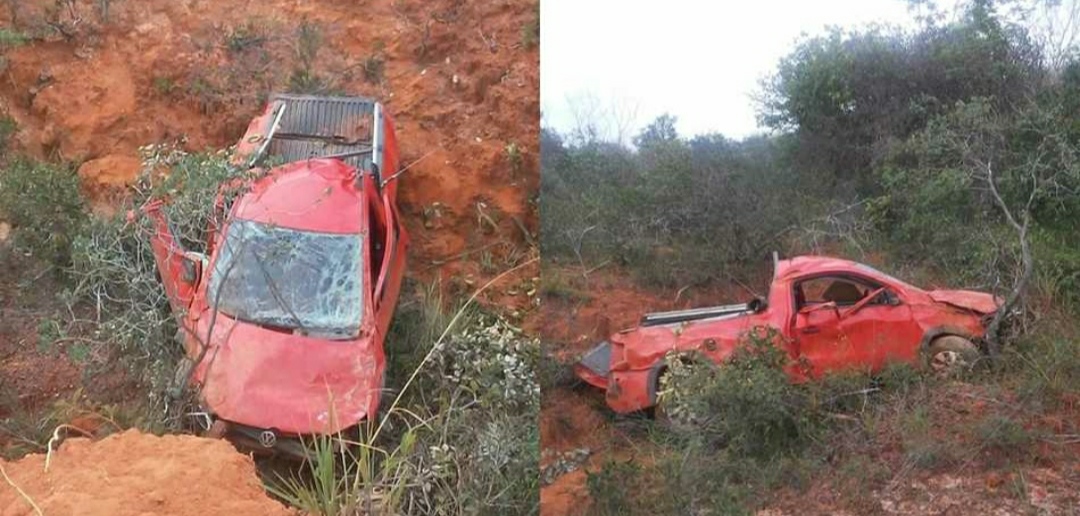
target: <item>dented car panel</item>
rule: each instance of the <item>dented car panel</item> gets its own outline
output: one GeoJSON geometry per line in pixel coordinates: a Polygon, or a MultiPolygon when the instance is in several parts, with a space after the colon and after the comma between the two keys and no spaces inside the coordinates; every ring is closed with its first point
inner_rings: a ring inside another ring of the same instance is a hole
{"type": "Polygon", "coordinates": [[[970,310],[979,313],[992,313],[1004,302],[1000,298],[987,293],[973,291],[959,290],[934,290],[927,293],[931,299],[937,302],[951,305],[961,309],[970,310]]]}
{"type": "MultiPolygon", "coordinates": [[[[313,156],[265,170],[253,168],[245,178],[224,184],[216,202],[219,222],[210,224],[206,256],[187,251],[175,240],[164,213],[164,200],[153,200],[142,208],[155,227],[151,242],[164,287],[182,329],[181,338],[190,365],[190,383],[198,390],[201,404],[212,419],[242,428],[292,435],[333,434],[376,415],[384,385],[385,358],[383,345],[396,304],[404,271],[408,236],[401,224],[396,204],[397,181],[380,178],[378,169],[396,171],[399,163],[392,121],[377,104],[363,99],[327,99],[342,104],[369,102],[374,108],[352,110],[372,114],[356,134],[370,136],[368,141],[334,141],[370,153],[361,159],[313,156]],[[238,190],[236,200],[226,207],[225,191],[238,190]]],[[[273,156],[275,127],[291,123],[281,110],[298,109],[286,95],[270,102],[264,115],[253,121],[241,142],[240,162],[268,148],[273,156]]],[[[291,143],[336,135],[285,133],[291,143]]],[[[301,106],[321,99],[301,97],[301,106]]]]}
{"type": "Polygon", "coordinates": [[[759,327],[771,327],[779,332],[782,346],[791,358],[787,371],[792,381],[799,382],[815,379],[834,372],[849,370],[877,371],[893,362],[917,363],[923,350],[933,339],[945,335],[956,335],[975,340],[984,336],[983,319],[1000,305],[1000,299],[985,293],[966,291],[926,291],[865,265],[841,259],[822,257],[801,257],[777,262],[767,299],[740,305],[729,305],[707,309],[651,314],[636,328],[617,333],[591,351],[575,367],[578,376],[590,384],[607,391],[606,401],[615,412],[628,413],[655,406],[657,382],[669,353],[686,354],[718,364],[727,359],[747,332],[759,327]],[[609,357],[606,367],[596,364],[601,356],[609,357]]]}

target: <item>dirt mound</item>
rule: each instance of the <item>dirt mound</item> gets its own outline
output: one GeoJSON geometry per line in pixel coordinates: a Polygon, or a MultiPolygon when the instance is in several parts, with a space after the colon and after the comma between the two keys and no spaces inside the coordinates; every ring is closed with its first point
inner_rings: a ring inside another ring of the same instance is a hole
{"type": "Polygon", "coordinates": [[[556,356],[571,360],[617,331],[635,326],[645,312],[683,309],[721,304],[747,298],[750,294],[732,287],[713,285],[701,287],[689,286],[678,289],[648,289],[636,283],[629,271],[612,266],[583,275],[578,267],[546,267],[544,272],[545,292],[545,303],[541,310],[545,339],[557,343],[553,351],[556,356]]]}
{"type": "MultiPolygon", "coordinates": [[[[257,515],[292,514],[284,506],[268,497],[258,479],[252,459],[239,453],[228,442],[187,436],[155,436],[127,430],[95,442],[80,438],[67,440],[51,457],[48,471],[44,471],[46,456],[42,454],[31,455],[12,463],[1,463],[8,478],[46,514],[96,515],[191,514],[218,513],[236,515],[257,515]]],[[[0,485],[0,516],[34,514],[34,510],[18,491],[6,482],[0,485]]]]}

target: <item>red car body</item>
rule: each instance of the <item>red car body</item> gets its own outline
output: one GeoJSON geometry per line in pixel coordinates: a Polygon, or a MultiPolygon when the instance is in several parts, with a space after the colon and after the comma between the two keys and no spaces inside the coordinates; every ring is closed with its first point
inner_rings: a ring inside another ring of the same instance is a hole
{"type": "Polygon", "coordinates": [[[240,144],[237,163],[261,149],[288,162],[265,171],[255,169],[250,180],[223,185],[241,190],[226,212],[224,196],[218,195],[217,212],[209,228],[205,254],[186,252],[171,232],[159,199],[143,208],[155,225],[152,246],[164,287],[179,322],[191,382],[210,421],[227,425],[228,431],[257,441],[264,448],[274,448],[280,437],[335,433],[376,415],[384,387],[384,341],[391,323],[404,272],[408,238],[396,206],[397,182],[380,176],[380,171],[398,171],[399,159],[392,121],[377,103],[362,99],[278,95],[251,125],[240,144]],[[311,149],[329,147],[331,157],[311,157],[311,149]],[[297,159],[297,152],[307,153],[307,159],[297,159]]]}
{"type": "Polygon", "coordinates": [[[916,363],[929,343],[940,336],[955,335],[974,341],[984,336],[986,317],[998,308],[1000,299],[986,293],[958,290],[923,290],[862,264],[835,258],[807,256],[777,262],[767,300],[756,300],[749,304],[646,315],[639,327],[618,332],[586,354],[575,368],[577,375],[589,384],[606,390],[606,402],[616,412],[627,413],[649,408],[656,404],[657,383],[669,352],[698,354],[720,365],[751,329],[768,326],[778,331],[790,358],[787,373],[794,382],[804,381],[837,371],[856,369],[876,372],[890,362],[916,363]]]}

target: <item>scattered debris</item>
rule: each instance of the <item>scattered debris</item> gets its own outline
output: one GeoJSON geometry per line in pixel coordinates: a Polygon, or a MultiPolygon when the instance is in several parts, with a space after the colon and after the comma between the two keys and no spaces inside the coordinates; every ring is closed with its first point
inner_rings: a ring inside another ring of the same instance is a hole
{"type": "Polygon", "coordinates": [[[541,485],[546,486],[551,484],[559,477],[577,470],[581,468],[589,458],[592,453],[590,449],[586,448],[578,448],[572,450],[561,452],[556,452],[546,449],[542,451],[542,460],[549,461],[542,469],[541,474],[541,485]],[[556,458],[551,459],[552,455],[556,458]]]}

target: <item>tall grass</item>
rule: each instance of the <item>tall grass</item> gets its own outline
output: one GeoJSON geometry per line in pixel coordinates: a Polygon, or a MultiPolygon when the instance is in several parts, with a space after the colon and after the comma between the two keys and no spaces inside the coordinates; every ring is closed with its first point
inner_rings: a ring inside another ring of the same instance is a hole
{"type": "Polygon", "coordinates": [[[289,503],[311,514],[330,515],[362,513],[446,514],[535,514],[538,510],[538,437],[535,416],[539,406],[539,390],[536,375],[539,359],[538,341],[526,337],[504,319],[473,306],[476,298],[482,291],[516,269],[534,263],[534,259],[498,276],[453,310],[446,306],[436,285],[423,289],[399,311],[387,345],[390,361],[387,384],[401,386],[377,420],[367,422],[359,431],[315,438],[311,444],[306,470],[302,476],[271,479],[267,489],[289,503]]]}

